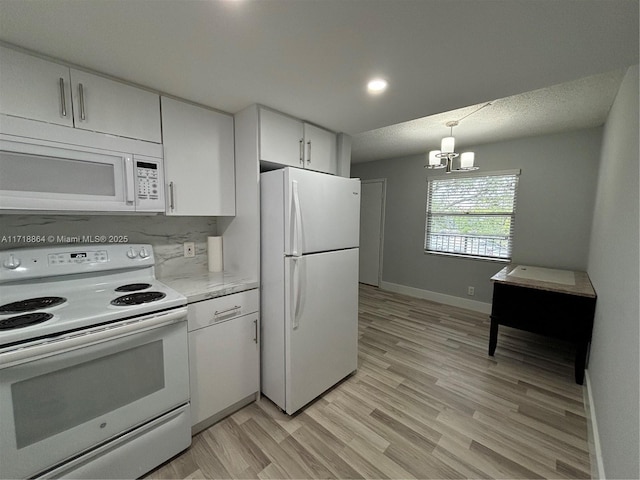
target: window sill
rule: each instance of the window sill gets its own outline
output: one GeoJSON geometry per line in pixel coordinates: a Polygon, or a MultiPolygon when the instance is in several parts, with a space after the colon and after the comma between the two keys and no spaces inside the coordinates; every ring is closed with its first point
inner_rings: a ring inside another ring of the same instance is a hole
{"type": "Polygon", "coordinates": [[[429,251],[425,250],[422,252],[426,255],[430,255],[456,258],[472,260],[476,260],[494,263],[502,263],[507,264],[511,262],[511,259],[493,258],[488,257],[476,256],[464,254],[457,254],[453,253],[441,252],[429,251]]]}

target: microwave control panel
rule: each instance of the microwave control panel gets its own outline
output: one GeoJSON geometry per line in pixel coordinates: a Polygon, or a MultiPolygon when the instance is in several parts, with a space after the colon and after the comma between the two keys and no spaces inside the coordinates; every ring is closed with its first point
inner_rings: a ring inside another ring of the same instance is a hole
{"type": "Polygon", "coordinates": [[[159,197],[159,181],[158,164],[150,162],[136,161],[137,189],[137,197],[140,199],[144,199],[157,200],[159,197]]]}

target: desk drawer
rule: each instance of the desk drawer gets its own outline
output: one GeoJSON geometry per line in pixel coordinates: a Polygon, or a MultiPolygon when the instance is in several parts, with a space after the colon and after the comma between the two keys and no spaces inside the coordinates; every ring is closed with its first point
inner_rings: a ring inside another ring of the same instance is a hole
{"type": "Polygon", "coordinates": [[[509,285],[495,284],[491,316],[497,320],[499,324],[565,340],[573,341],[577,339],[590,339],[593,323],[593,314],[595,306],[595,299],[561,293],[509,285]]]}
{"type": "Polygon", "coordinates": [[[222,322],[245,315],[259,311],[259,289],[251,290],[194,303],[188,305],[188,330],[193,331],[214,324],[222,322]]]}

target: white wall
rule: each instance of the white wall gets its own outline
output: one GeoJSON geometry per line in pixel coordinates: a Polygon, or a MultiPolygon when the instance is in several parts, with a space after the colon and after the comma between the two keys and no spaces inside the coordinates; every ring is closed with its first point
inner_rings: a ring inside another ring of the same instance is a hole
{"type": "Polygon", "coordinates": [[[638,65],[627,72],[605,125],[589,255],[588,272],[598,296],[588,370],[598,428],[606,478],[640,478],[639,399],[639,326],[640,322],[639,301],[640,290],[639,279],[639,123],[638,92],[639,84],[638,65]]]}
{"type": "MultiPolygon", "coordinates": [[[[482,171],[521,169],[514,236],[513,262],[557,268],[586,270],[602,132],[601,127],[578,131],[533,137],[471,147],[476,153],[476,159],[482,171]]],[[[428,291],[486,303],[491,302],[492,288],[489,278],[505,265],[487,261],[423,254],[426,198],[426,177],[434,172],[423,168],[425,161],[424,155],[407,157],[352,165],[352,176],[364,179],[387,178],[387,191],[385,219],[383,281],[428,291]],[[467,296],[467,286],[475,286],[475,297],[467,296]]]]}

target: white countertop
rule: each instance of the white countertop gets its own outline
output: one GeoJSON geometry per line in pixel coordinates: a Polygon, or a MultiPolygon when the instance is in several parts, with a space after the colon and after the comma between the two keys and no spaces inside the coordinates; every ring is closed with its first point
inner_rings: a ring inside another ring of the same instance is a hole
{"type": "Polygon", "coordinates": [[[244,291],[254,289],[259,287],[259,282],[243,276],[226,272],[214,273],[207,272],[203,273],[174,275],[176,276],[159,277],[159,280],[163,283],[187,297],[188,303],[214,298],[244,291]]]}

